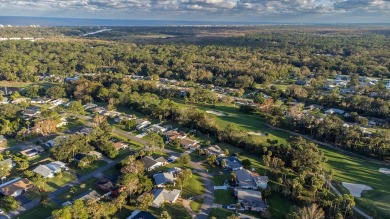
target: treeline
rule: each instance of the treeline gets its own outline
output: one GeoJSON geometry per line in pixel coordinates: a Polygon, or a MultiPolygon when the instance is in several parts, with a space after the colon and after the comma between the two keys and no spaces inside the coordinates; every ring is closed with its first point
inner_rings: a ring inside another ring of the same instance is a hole
{"type": "Polygon", "coordinates": [[[137,74],[146,76],[157,75],[168,78],[209,83],[222,86],[229,86],[237,88],[247,88],[252,86],[256,83],[271,83],[276,80],[287,79],[291,75],[305,75],[309,72],[314,72],[316,76],[326,77],[336,72],[345,74],[356,73],[363,75],[381,77],[389,77],[389,67],[386,61],[390,55],[388,51],[390,46],[385,36],[372,34],[353,36],[342,36],[338,35],[320,36],[315,33],[289,33],[279,32],[275,33],[266,31],[260,35],[224,39],[232,42],[226,45],[210,44],[206,45],[188,44],[162,45],[139,45],[122,43],[50,42],[5,41],[0,43],[0,60],[3,64],[0,69],[0,79],[27,81],[34,81],[37,75],[46,73],[63,77],[83,73],[108,72],[124,74],[137,74]],[[241,45],[237,45],[236,41],[242,41],[241,45]]]}

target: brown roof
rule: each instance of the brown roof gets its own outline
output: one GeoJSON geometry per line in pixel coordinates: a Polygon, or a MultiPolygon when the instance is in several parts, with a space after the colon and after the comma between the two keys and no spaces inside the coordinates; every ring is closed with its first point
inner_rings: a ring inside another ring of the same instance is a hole
{"type": "Polygon", "coordinates": [[[181,138],[180,144],[186,147],[191,146],[189,145],[197,144],[198,142],[194,140],[187,138],[183,138],[182,140],[181,138]]]}
{"type": "Polygon", "coordinates": [[[115,148],[117,149],[121,149],[126,147],[128,145],[122,142],[116,142],[114,145],[115,148]]]}
{"type": "Polygon", "coordinates": [[[5,186],[1,188],[2,191],[4,195],[9,196],[13,195],[16,192],[20,190],[24,190],[28,189],[31,185],[30,181],[26,178],[24,178],[5,186]]]}
{"type": "Polygon", "coordinates": [[[175,130],[173,131],[171,131],[165,132],[165,134],[170,140],[174,140],[180,136],[182,134],[175,130]]]}

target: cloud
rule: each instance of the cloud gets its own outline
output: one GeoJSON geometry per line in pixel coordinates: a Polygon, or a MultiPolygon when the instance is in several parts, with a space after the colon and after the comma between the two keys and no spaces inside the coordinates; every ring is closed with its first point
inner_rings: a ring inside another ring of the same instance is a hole
{"type": "Polygon", "coordinates": [[[379,15],[389,18],[390,8],[390,0],[0,0],[0,14],[6,15],[17,12],[21,13],[40,14],[54,14],[61,11],[65,16],[67,12],[73,16],[84,16],[116,18],[134,18],[135,15],[140,18],[157,19],[161,17],[172,18],[187,18],[191,15],[191,19],[222,18],[231,18],[244,20],[249,17],[254,18],[265,18],[269,16],[277,17],[285,20],[292,16],[304,17],[311,16],[316,17],[336,15],[347,15],[371,17],[374,19],[379,15]]]}

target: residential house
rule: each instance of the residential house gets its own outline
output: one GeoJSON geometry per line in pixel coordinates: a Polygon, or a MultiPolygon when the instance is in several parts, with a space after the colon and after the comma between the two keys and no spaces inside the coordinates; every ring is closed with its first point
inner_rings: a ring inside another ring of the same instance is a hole
{"type": "Polygon", "coordinates": [[[348,81],[350,80],[350,77],[347,75],[337,75],[335,78],[335,80],[339,80],[348,81]]]}
{"type": "Polygon", "coordinates": [[[18,98],[16,98],[10,102],[13,104],[19,104],[23,102],[27,102],[30,101],[30,98],[22,97],[18,98]]]}
{"type": "Polygon", "coordinates": [[[57,100],[53,100],[49,103],[53,106],[58,106],[63,104],[64,102],[64,100],[62,99],[55,99],[57,100]]]}
{"type": "Polygon", "coordinates": [[[136,129],[139,130],[144,128],[150,125],[151,123],[152,122],[145,120],[141,119],[137,119],[135,120],[137,125],[136,124],[136,129]]]}
{"type": "Polygon", "coordinates": [[[91,109],[97,107],[97,105],[92,103],[89,103],[84,105],[83,106],[85,110],[91,109]]]}
{"type": "Polygon", "coordinates": [[[44,152],[44,149],[40,146],[29,146],[28,148],[21,151],[20,153],[28,157],[28,158],[32,158],[38,155],[39,154],[44,152]]]}
{"type": "Polygon", "coordinates": [[[69,77],[65,78],[64,82],[65,81],[66,82],[70,82],[79,80],[81,78],[78,76],[74,76],[76,77],[69,77]]]}
{"type": "Polygon", "coordinates": [[[94,190],[90,191],[88,189],[88,191],[82,194],[78,197],[75,198],[75,200],[90,201],[95,201],[95,202],[100,200],[102,197],[103,196],[99,194],[99,193],[94,190]]]}
{"type": "Polygon", "coordinates": [[[305,107],[305,109],[310,110],[318,109],[321,110],[323,109],[323,106],[315,104],[311,104],[311,105],[305,107]]]}
{"type": "Polygon", "coordinates": [[[171,142],[177,139],[181,139],[186,137],[186,135],[181,133],[176,130],[170,130],[172,131],[168,131],[164,133],[164,134],[169,142],[171,142]]]}
{"type": "Polygon", "coordinates": [[[92,113],[103,114],[106,110],[106,108],[102,107],[97,107],[89,109],[92,113]]]}
{"type": "Polygon", "coordinates": [[[168,130],[167,129],[167,128],[159,126],[160,125],[155,124],[153,125],[151,125],[148,129],[148,131],[158,133],[163,133],[168,130]]]}
{"type": "Polygon", "coordinates": [[[16,178],[0,185],[0,191],[3,195],[7,196],[11,196],[15,197],[19,196],[32,187],[32,185],[28,179],[24,178],[16,178]]]}
{"type": "Polygon", "coordinates": [[[23,113],[24,117],[32,118],[33,117],[37,117],[41,112],[39,107],[28,107],[23,113]]]}
{"type": "Polygon", "coordinates": [[[182,171],[182,169],[178,167],[172,167],[174,168],[170,168],[164,171],[167,173],[169,173],[173,174],[174,177],[176,177],[176,175],[182,171]]]}
{"type": "Polygon", "coordinates": [[[64,163],[60,161],[56,161],[44,165],[40,165],[33,169],[33,173],[34,172],[40,175],[44,178],[51,178],[62,171],[62,169],[66,168],[65,163],[64,163]]]}
{"type": "Polygon", "coordinates": [[[163,189],[157,189],[153,192],[154,198],[152,204],[152,206],[158,208],[164,203],[175,203],[178,198],[179,198],[181,191],[176,189],[175,189],[171,191],[163,189]]]}
{"type": "Polygon", "coordinates": [[[137,209],[133,211],[129,217],[126,218],[129,219],[158,219],[154,216],[149,212],[143,211],[141,211],[137,209]]]}
{"type": "Polygon", "coordinates": [[[263,211],[267,209],[267,205],[266,204],[262,199],[262,195],[260,191],[251,190],[237,189],[235,191],[235,197],[236,195],[238,201],[245,210],[254,211],[258,212],[263,211]]]}
{"type": "Polygon", "coordinates": [[[103,157],[102,153],[101,153],[97,151],[91,151],[87,154],[94,157],[97,159],[99,159],[103,158],[103,157]]]}
{"type": "Polygon", "coordinates": [[[233,156],[231,156],[227,158],[218,158],[217,161],[219,165],[222,165],[222,161],[223,159],[226,163],[226,167],[225,165],[224,168],[229,169],[235,171],[243,168],[243,166],[240,161],[239,161],[237,157],[233,156]]]}
{"type": "Polygon", "coordinates": [[[325,113],[326,114],[337,114],[342,115],[346,112],[345,111],[340,109],[334,108],[330,108],[326,110],[325,113]]]}
{"type": "Polygon", "coordinates": [[[116,142],[115,144],[114,142],[114,146],[117,150],[121,150],[126,149],[130,146],[128,144],[121,142],[116,142]]]}
{"type": "Polygon", "coordinates": [[[189,149],[191,151],[195,151],[198,147],[199,149],[200,145],[199,141],[193,140],[187,137],[180,139],[180,145],[185,149],[189,149]]]}
{"type": "Polygon", "coordinates": [[[218,145],[212,145],[208,147],[203,149],[203,150],[208,152],[205,152],[209,155],[215,154],[218,157],[224,157],[225,155],[224,153],[218,145]]]}
{"type": "Polygon", "coordinates": [[[259,188],[266,189],[267,187],[268,181],[268,177],[266,176],[259,176],[258,174],[245,169],[241,169],[234,171],[234,172],[236,176],[236,179],[238,187],[242,189],[253,189],[255,190],[259,188]]]}
{"type": "Polygon", "coordinates": [[[166,172],[162,173],[158,173],[153,175],[153,176],[155,183],[156,187],[161,188],[165,187],[167,184],[171,184],[175,185],[174,180],[175,182],[175,178],[173,174],[171,173],[166,172]]]}
{"type": "Polygon", "coordinates": [[[154,157],[148,156],[144,156],[146,157],[141,158],[141,160],[144,164],[146,170],[149,171],[153,170],[158,167],[163,166],[167,164],[167,162],[164,157],[160,157],[156,159],[152,158],[154,157]]]}
{"type": "Polygon", "coordinates": [[[96,187],[101,190],[108,193],[108,192],[113,195],[118,195],[121,191],[122,193],[122,188],[121,188],[117,186],[109,179],[105,177],[104,177],[100,179],[99,182],[96,183],[96,187]]]}
{"type": "Polygon", "coordinates": [[[31,100],[31,103],[34,104],[45,104],[50,102],[51,100],[51,99],[44,97],[42,98],[35,98],[31,100]]]}
{"type": "Polygon", "coordinates": [[[117,116],[114,120],[117,124],[118,123],[122,121],[128,121],[134,119],[136,119],[131,115],[121,115],[117,116]]]}
{"type": "Polygon", "coordinates": [[[82,134],[87,135],[93,132],[94,131],[93,128],[87,127],[85,127],[81,129],[81,130],[75,133],[80,134],[82,134]]]}
{"type": "Polygon", "coordinates": [[[105,111],[103,115],[106,116],[110,117],[111,118],[117,117],[121,115],[121,113],[116,111],[105,111]]]}

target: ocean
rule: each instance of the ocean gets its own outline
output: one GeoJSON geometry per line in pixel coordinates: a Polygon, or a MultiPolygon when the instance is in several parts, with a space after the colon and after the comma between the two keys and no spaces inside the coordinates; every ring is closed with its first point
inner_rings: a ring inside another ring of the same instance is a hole
{"type": "Polygon", "coordinates": [[[176,25],[181,26],[189,25],[187,26],[202,25],[250,25],[273,24],[278,24],[276,23],[271,23],[249,22],[234,22],[212,21],[184,21],[162,20],[136,20],[114,19],[94,19],[72,18],[63,18],[41,17],[33,17],[11,16],[0,16],[0,25],[23,26],[30,26],[34,25],[45,26],[172,26],[176,25]]]}

